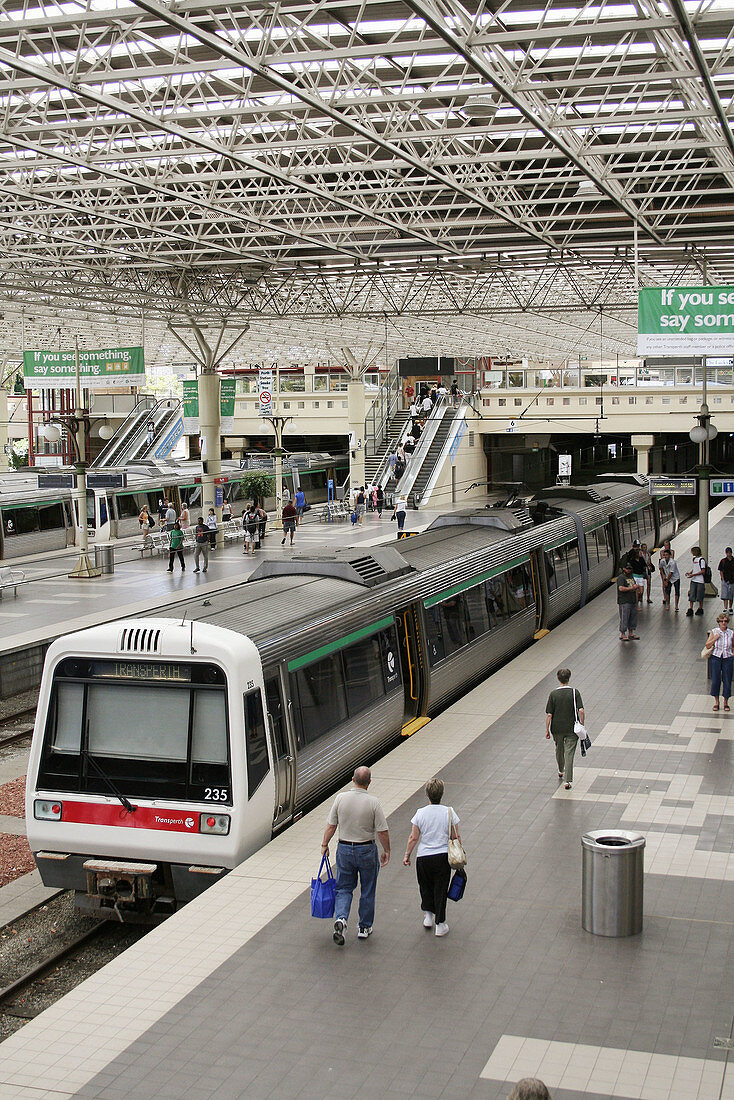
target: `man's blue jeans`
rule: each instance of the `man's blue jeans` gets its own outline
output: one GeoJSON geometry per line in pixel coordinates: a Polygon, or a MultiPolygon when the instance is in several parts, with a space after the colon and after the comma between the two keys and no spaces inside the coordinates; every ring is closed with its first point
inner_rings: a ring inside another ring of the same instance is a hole
{"type": "Polygon", "coordinates": [[[350,844],[339,842],[336,854],[337,877],[336,884],[335,919],[348,920],[352,902],[352,898],[359,877],[360,884],[359,923],[360,927],[372,927],[374,919],[376,884],[380,865],[377,846],[375,843],[354,846],[350,844]]]}

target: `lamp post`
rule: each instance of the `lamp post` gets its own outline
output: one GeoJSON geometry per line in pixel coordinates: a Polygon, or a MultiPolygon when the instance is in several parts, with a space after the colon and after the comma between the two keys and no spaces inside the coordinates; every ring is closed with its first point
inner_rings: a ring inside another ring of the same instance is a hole
{"type": "MultiPolygon", "coordinates": [[[[91,564],[88,551],[86,463],[86,439],[91,430],[91,422],[88,411],[84,409],[82,403],[77,339],[75,356],[76,378],[76,405],[74,412],[59,418],[60,423],[52,422],[45,426],[42,432],[48,441],[53,443],[60,442],[62,435],[62,424],[67,427],[74,452],[75,460],[76,483],[74,495],[76,501],[80,546],[77,564],[68,577],[79,579],[91,579],[101,576],[102,571],[91,564]]],[[[100,435],[104,438],[113,434],[110,428],[104,425],[100,430],[100,435]]]]}
{"type": "Polygon", "coordinates": [[[696,418],[698,423],[689,431],[690,439],[699,446],[698,476],[699,480],[699,542],[702,556],[708,561],[709,539],[708,519],[710,470],[709,457],[709,444],[718,434],[717,428],[711,423],[711,415],[707,404],[706,379],[706,365],[705,358],[702,362],[702,373],[703,383],[701,408],[696,418]]]}
{"type": "Polygon", "coordinates": [[[269,430],[268,424],[272,427],[275,435],[275,447],[272,452],[275,458],[276,504],[276,518],[274,526],[275,530],[282,530],[282,500],[283,486],[282,482],[284,450],[282,446],[282,439],[284,432],[294,432],[293,416],[283,416],[272,414],[263,414],[262,421],[259,431],[263,434],[267,434],[269,430]]]}

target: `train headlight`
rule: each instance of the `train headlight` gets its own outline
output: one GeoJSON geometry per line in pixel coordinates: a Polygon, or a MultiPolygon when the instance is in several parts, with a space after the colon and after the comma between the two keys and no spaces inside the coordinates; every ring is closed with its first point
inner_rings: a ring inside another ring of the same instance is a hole
{"type": "Polygon", "coordinates": [[[46,800],[34,800],[34,818],[42,820],[61,820],[63,807],[62,802],[46,800]]]}
{"type": "Polygon", "coordinates": [[[229,815],[221,814],[205,813],[200,815],[200,832],[212,834],[228,835],[230,827],[230,819],[229,815]]]}

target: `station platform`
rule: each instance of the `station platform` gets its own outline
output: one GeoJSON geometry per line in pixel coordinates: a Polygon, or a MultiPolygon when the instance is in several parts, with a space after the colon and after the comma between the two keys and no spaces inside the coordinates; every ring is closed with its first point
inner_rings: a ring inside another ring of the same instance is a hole
{"type": "MultiPolygon", "coordinates": [[[[197,593],[218,591],[245,581],[263,560],[330,546],[368,545],[396,539],[396,524],[390,521],[391,509],[384,510],[380,519],[376,513],[366,513],[362,526],[344,522],[323,524],[316,519],[317,506],[297,529],[294,546],[281,546],[281,534],[273,528],[271,516],[262,549],[248,557],[243,554],[242,540],[228,542],[211,554],[208,573],[194,573],[194,552],[186,553],[186,569],[183,573],[177,560],[172,574],[167,571],[167,558],[163,555],[140,555],[141,536],[115,541],[115,572],[84,580],[69,578],[79,553],[73,548],[6,563],[10,568],[23,570],[26,580],[18,586],[16,599],[8,593],[0,601],[0,689],[3,697],[26,690],[39,682],[45,646],[58,636],[115,619],[169,608],[197,593]]],[[[408,531],[423,531],[437,516],[452,509],[410,511],[406,525],[408,531]]],[[[454,507],[467,508],[466,501],[454,507]]]]}
{"type": "MultiPolygon", "coordinates": [[[[316,871],[329,799],[197,899],[0,1046],[1,1100],[104,1100],[365,1097],[505,1098],[523,1075],[544,1079],[554,1100],[734,1100],[733,1056],[716,1044],[734,1035],[734,761],[734,714],[712,713],[701,646],[721,604],[711,598],[701,619],[662,608],[659,581],[653,582],[653,603],[641,611],[638,642],[620,643],[613,586],[374,765],[372,789],[388,814],[393,856],[379,878],[374,936],[358,942],[352,920],[344,949],[333,945],[331,923],[310,918],[308,881],[316,871]],[[647,838],[643,933],[623,940],[591,936],[581,928],[581,834],[590,828],[638,829],[647,838]],[[423,802],[425,780],[438,772],[446,783],[446,800],[457,808],[469,861],[466,898],[449,909],[450,934],[441,940],[424,930],[414,869],[401,865],[412,815],[423,802]],[[564,664],[582,694],[593,745],[585,761],[577,755],[574,785],[569,792],[558,782],[552,743],[544,739],[546,698],[564,664]]],[[[715,564],[734,537],[734,516],[728,501],[711,512],[711,559],[715,564]]],[[[698,532],[692,526],[673,543],[683,573],[698,532]]]]}

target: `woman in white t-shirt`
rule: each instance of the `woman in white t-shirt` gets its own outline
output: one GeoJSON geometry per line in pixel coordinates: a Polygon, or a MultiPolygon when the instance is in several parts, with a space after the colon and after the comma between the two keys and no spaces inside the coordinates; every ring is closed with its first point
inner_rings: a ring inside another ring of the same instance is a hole
{"type": "Polygon", "coordinates": [[[417,844],[416,871],[421,897],[421,905],[424,915],[423,923],[425,928],[435,927],[435,935],[440,937],[448,933],[449,927],[446,921],[446,903],[451,874],[451,868],[448,861],[449,812],[452,816],[451,837],[461,840],[457,827],[459,819],[453,808],[440,805],[445,786],[441,779],[431,778],[424,787],[430,804],[419,809],[411,820],[412,830],[409,837],[403,862],[405,866],[409,866],[411,853],[417,844]]]}

